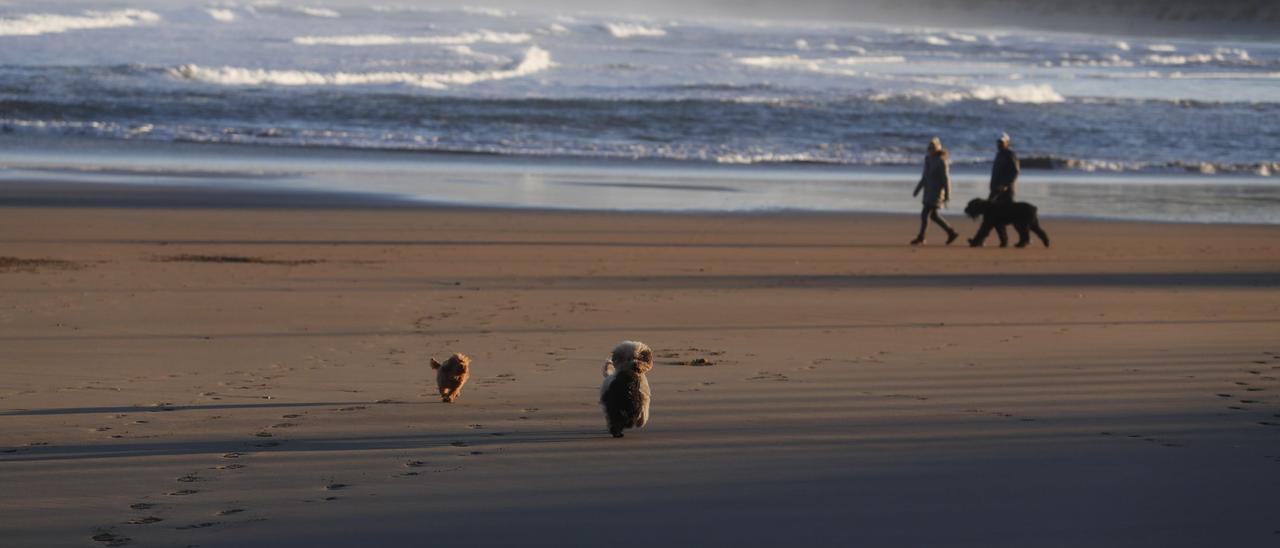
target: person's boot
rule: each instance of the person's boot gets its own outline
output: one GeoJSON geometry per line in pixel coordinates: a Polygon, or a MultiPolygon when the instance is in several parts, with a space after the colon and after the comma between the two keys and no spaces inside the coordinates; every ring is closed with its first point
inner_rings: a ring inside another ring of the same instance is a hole
{"type": "Polygon", "coordinates": [[[959,232],[952,230],[948,235],[948,237],[946,241],[946,245],[951,245],[959,236],[959,232]]]}
{"type": "Polygon", "coordinates": [[[915,246],[917,246],[924,245],[925,241],[925,239],[923,236],[919,236],[910,242],[910,245],[915,246]]]}

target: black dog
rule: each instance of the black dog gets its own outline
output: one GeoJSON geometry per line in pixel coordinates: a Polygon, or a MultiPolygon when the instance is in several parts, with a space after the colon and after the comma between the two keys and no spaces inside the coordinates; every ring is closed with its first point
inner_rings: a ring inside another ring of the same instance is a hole
{"type": "Polygon", "coordinates": [[[979,198],[975,198],[969,202],[963,213],[974,219],[983,216],[982,224],[975,237],[969,240],[970,247],[981,247],[990,231],[995,228],[1003,248],[1007,246],[1006,225],[1013,224],[1019,236],[1019,240],[1015,247],[1024,247],[1030,242],[1029,231],[1034,232],[1047,248],[1051,244],[1048,235],[1040,226],[1037,207],[1027,202],[995,202],[979,198]]]}

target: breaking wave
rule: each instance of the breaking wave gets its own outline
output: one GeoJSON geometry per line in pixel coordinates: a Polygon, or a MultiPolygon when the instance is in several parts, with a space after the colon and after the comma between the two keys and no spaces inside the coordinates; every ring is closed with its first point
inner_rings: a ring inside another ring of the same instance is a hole
{"type": "Polygon", "coordinates": [[[232,9],[216,8],[206,8],[205,11],[210,17],[217,21],[226,23],[233,22],[237,19],[237,15],[232,9]]]}
{"type": "Polygon", "coordinates": [[[1222,64],[1251,64],[1252,60],[1247,50],[1236,48],[1220,48],[1215,49],[1212,53],[1177,55],[1166,55],[1154,54],[1143,57],[1143,63],[1157,65],[1168,65],[1179,66],[1184,65],[1217,63],[1222,64]]]}
{"type": "Polygon", "coordinates": [[[250,13],[259,14],[267,14],[288,16],[291,15],[301,15],[307,17],[330,19],[336,19],[341,17],[341,13],[335,10],[328,8],[307,6],[303,5],[285,5],[274,3],[263,2],[248,4],[244,9],[250,13]]]}
{"type": "Polygon", "coordinates": [[[87,11],[79,15],[37,14],[29,14],[11,18],[0,19],[0,36],[30,36],[61,33],[71,31],[135,26],[145,24],[151,24],[160,21],[161,17],[153,11],[133,9],[126,9],[107,12],[87,11]]]}
{"type": "Polygon", "coordinates": [[[361,73],[255,69],[234,67],[203,67],[196,65],[184,65],[170,70],[171,77],[229,86],[350,86],[373,85],[406,85],[423,88],[441,90],[457,85],[468,85],[488,81],[501,80],[526,76],[545,70],[553,66],[550,53],[536,46],[532,46],[526,51],[522,60],[504,69],[485,71],[461,71],[442,73],[378,72],[361,73]]]}
{"type": "Polygon", "coordinates": [[[743,57],[733,60],[739,64],[765,69],[802,71],[837,76],[858,76],[862,74],[847,67],[858,65],[873,64],[894,64],[907,62],[905,57],[896,55],[882,56],[857,56],[837,58],[808,58],[795,55],[769,56],[743,57]]]}
{"type": "Polygon", "coordinates": [[[475,6],[464,6],[458,9],[464,13],[471,15],[483,16],[499,18],[515,16],[515,12],[503,10],[495,8],[475,6]]]}
{"type": "Polygon", "coordinates": [[[516,44],[528,42],[533,37],[526,33],[506,33],[481,30],[474,32],[468,32],[455,35],[427,36],[401,36],[376,34],[336,36],[301,36],[291,39],[294,44],[305,45],[363,46],[414,45],[468,45],[478,43],[505,44],[516,44]]]}
{"type": "Polygon", "coordinates": [[[1066,99],[1048,84],[1028,84],[1016,86],[998,86],[982,85],[962,90],[923,91],[917,90],[895,93],[881,93],[870,96],[870,100],[883,102],[899,100],[917,100],[935,104],[945,104],[964,101],[988,101],[998,103],[1017,103],[1040,104],[1063,103],[1066,99]]]}
{"type": "Polygon", "coordinates": [[[612,22],[603,24],[603,28],[611,35],[616,38],[653,37],[661,37],[666,35],[667,31],[661,27],[651,26],[646,26],[633,23],[612,22]]]}

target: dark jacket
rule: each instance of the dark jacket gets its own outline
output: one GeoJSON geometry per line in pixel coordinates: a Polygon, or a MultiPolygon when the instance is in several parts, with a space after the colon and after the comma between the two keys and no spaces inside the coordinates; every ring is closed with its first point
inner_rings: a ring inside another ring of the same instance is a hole
{"type": "Polygon", "coordinates": [[[990,186],[991,198],[993,199],[1000,194],[1008,194],[1012,197],[1015,184],[1020,172],[1020,164],[1015,152],[1011,148],[998,151],[993,164],[990,186]]]}
{"type": "Polygon", "coordinates": [[[922,202],[925,206],[934,207],[940,207],[950,198],[951,184],[949,173],[949,165],[947,159],[942,154],[928,154],[925,160],[922,176],[913,194],[923,193],[922,202]]]}

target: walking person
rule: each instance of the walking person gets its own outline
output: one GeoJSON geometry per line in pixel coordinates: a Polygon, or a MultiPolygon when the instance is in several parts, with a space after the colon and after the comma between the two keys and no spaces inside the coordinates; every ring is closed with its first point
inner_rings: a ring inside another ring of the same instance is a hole
{"type": "Polygon", "coordinates": [[[993,163],[991,179],[989,200],[998,203],[1013,203],[1015,194],[1015,185],[1020,172],[1020,164],[1016,154],[1012,149],[1009,135],[1004,132],[997,141],[997,153],[993,163]]]}
{"type": "Polygon", "coordinates": [[[929,143],[922,176],[913,193],[913,197],[923,194],[922,199],[923,206],[919,232],[916,238],[909,243],[913,245],[923,245],[925,241],[925,234],[930,218],[948,234],[946,244],[950,245],[958,236],[958,232],[951,228],[939,213],[939,209],[947,203],[951,196],[951,184],[949,170],[948,152],[943,148],[939,138],[935,137],[929,143]]]}

